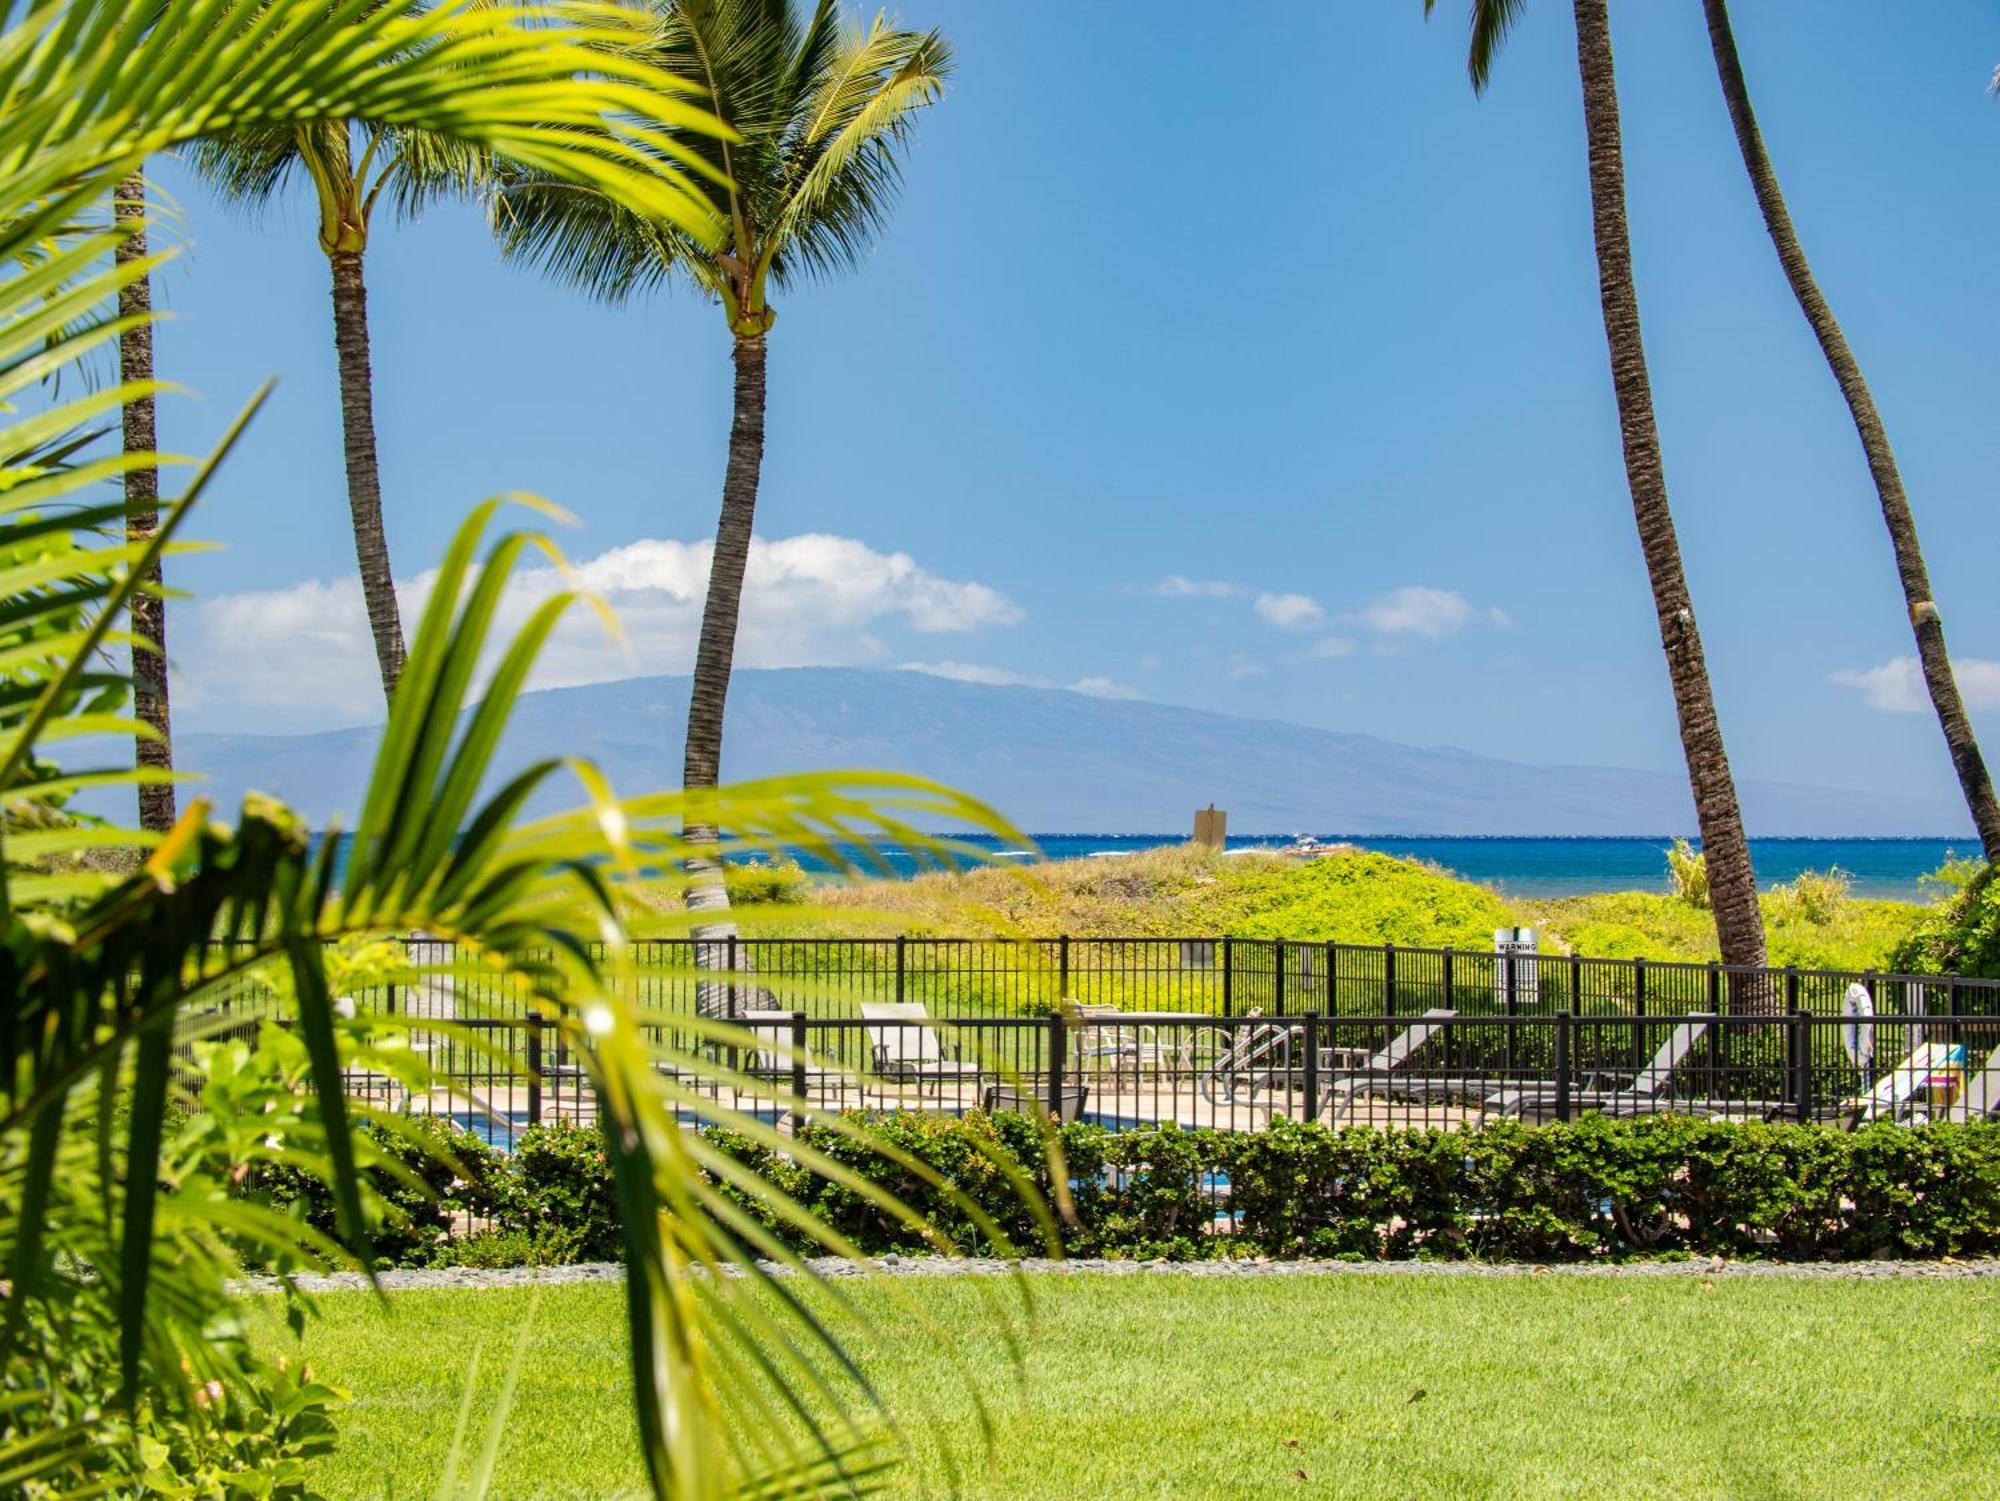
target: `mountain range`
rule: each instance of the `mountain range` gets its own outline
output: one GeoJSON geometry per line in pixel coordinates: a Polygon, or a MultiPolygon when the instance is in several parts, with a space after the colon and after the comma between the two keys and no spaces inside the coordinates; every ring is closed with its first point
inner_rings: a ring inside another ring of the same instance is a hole
{"type": "MultiPolygon", "coordinates": [[[[968,683],[911,671],[806,668],[738,672],[732,685],[725,739],[725,776],[744,779],[817,768],[880,768],[926,775],[988,800],[1024,830],[1098,832],[1184,830],[1196,809],[1212,803],[1228,812],[1230,832],[1577,836],[1693,832],[1694,816],[1686,779],[1678,773],[1517,763],[1450,748],[1420,748],[1371,737],[1133,700],[1104,699],[1066,690],[968,683]]],[[[583,755],[597,762],[619,790],[638,793],[677,785],[689,684],[685,677],[650,677],[528,693],[521,698],[497,764],[512,769],[546,756],[583,755]]],[[[176,737],[177,760],[207,778],[203,793],[231,810],[250,789],[278,795],[316,824],[350,820],[359,803],[379,726],[294,735],[186,734],[176,737]]],[[[1750,833],[1767,836],[1955,834],[1968,826],[1962,805],[1887,794],[1750,780],[1739,787],[1750,833]]],[[[546,793],[547,805],[575,798],[573,785],[546,793]]]]}

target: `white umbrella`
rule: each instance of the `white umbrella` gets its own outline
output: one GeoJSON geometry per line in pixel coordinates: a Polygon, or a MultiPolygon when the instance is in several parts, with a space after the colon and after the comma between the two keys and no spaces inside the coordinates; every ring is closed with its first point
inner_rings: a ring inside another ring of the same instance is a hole
{"type": "Polygon", "coordinates": [[[1855,1064],[1866,1073],[1871,1070],[1875,1051],[1875,1028],[1870,1024],[1874,1015],[1873,1001],[1867,989],[1857,981],[1847,988],[1842,1003],[1843,1020],[1842,1038],[1845,1049],[1855,1064]]]}

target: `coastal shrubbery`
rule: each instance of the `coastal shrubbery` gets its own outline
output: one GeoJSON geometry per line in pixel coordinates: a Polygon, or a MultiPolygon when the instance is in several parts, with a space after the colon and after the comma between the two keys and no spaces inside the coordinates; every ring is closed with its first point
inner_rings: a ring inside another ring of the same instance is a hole
{"type": "MultiPolygon", "coordinates": [[[[1337,1129],[1282,1121],[1254,1133],[1167,1129],[1117,1132],[1082,1123],[1059,1131],[1068,1216],[1040,1214],[1017,1188],[1031,1182],[1048,1204],[1058,1202],[1041,1126],[1024,1116],[971,1114],[961,1118],[916,1113],[862,1117],[886,1151],[827,1127],[808,1128],[802,1144],[905,1202],[918,1218],[889,1213],[852,1183],[818,1176],[740,1136],[711,1131],[711,1144],[750,1165],[866,1253],[919,1254],[949,1248],[965,1253],[1191,1259],[1238,1256],[1572,1261],[1672,1253],[1832,1260],[2000,1254],[2000,1123],[1870,1126],[1851,1133],[1823,1126],[1726,1122],[1667,1116],[1532,1126],[1503,1121],[1472,1131],[1337,1129]]],[[[595,1128],[538,1127],[514,1154],[489,1153],[493,1227],[424,1245],[412,1257],[422,1264],[503,1265],[610,1259],[618,1254],[612,1178],[595,1128]]],[[[774,1237],[806,1252],[811,1246],[760,1198],[733,1196],[774,1237]]],[[[462,1218],[474,1206],[448,1185],[439,1212],[462,1218]]]]}
{"type": "Polygon", "coordinates": [[[1987,866],[1977,872],[1946,902],[1929,912],[1895,949],[1889,966],[1913,973],[1935,973],[2000,978],[2000,879],[1995,876],[2000,867],[1987,866]]]}

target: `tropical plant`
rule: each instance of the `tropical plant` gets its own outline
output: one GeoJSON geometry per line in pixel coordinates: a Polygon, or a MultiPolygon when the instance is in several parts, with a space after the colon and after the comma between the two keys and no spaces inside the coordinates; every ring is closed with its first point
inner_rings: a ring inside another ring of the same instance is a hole
{"type": "Polygon", "coordinates": [[[1690,906],[1706,911],[1712,906],[1705,855],[1685,839],[1680,837],[1666,852],[1669,886],[1674,897],[1690,906]]]}
{"type": "MultiPolygon", "coordinates": [[[[393,699],[405,659],[404,633],[384,522],[376,433],[364,260],[378,203],[385,197],[398,212],[410,217],[441,196],[475,192],[491,155],[479,142],[448,126],[440,130],[407,120],[319,119],[307,124],[286,122],[227,130],[199,142],[192,154],[197,169],[224,196],[253,207],[267,207],[296,176],[309,181],[317,204],[317,242],[329,265],[346,479],[359,577],[385,697],[393,699]]],[[[706,204],[684,193],[652,204],[678,232],[698,244],[711,244],[716,230],[706,204]]],[[[649,102],[647,110],[689,138],[715,136],[713,118],[670,96],[649,102]]],[[[614,182],[599,184],[616,201],[633,205],[614,182]]],[[[577,174],[558,170],[556,180],[574,182],[577,174]]]]}
{"type": "MultiPolygon", "coordinates": [[[[879,14],[866,28],[845,27],[835,0],[650,0],[652,29],[642,53],[659,67],[704,83],[711,105],[736,137],[676,136],[676,145],[707,170],[697,180],[725,234],[719,244],[703,241],[604,195],[536,176],[502,177],[496,200],[497,229],[508,251],[593,294],[614,301],[679,277],[719,303],[733,339],[734,403],[721,505],[693,671],[684,750],[684,786],[691,791],[718,784],[724,719],[764,450],[767,338],[776,316],[771,293],[854,265],[886,223],[915,111],[940,98],[953,58],[940,33],[905,30],[879,14]]],[[[717,865],[698,860],[689,892],[689,906],[718,915],[696,935],[706,941],[728,937],[728,896],[717,865]]]]}
{"type": "MultiPolygon", "coordinates": [[[[1621,132],[1607,0],[1573,0],[1600,296],[1629,491],[1661,635],[1704,855],[1722,961],[1733,966],[1763,967],[1768,952],[1753,869],[1669,502],[1640,322],[1626,209],[1621,132]]],[[[1523,0],[1472,0],[1469,70],[1475,92],[1485,92],[1496,53],[1523,9],[1523,0]]],[[[1748,986],[1738,999],[1749,1009],[1777,1004],[1765,986],[1748,986]]],[[[1427,15],[1436,0],[1424,0],[1427,15]]]]}
{"type": "Polygon", "coordinates": [[[1847,405],[1870,472],[1889,537],[1924,683],[1988,861],[2000,860],[2000,802],[1955,679],[1910,503],[1882,418],[1843,331],[1816,280],[1799,239],[1751,104],[1726,0],[1702,0],[1717,73],[1742,160],[1782,270],[1847,405]]]}
{"type": "MultiPolygon", "coordinates": [[[[467,958],[421,978],[446,991],[471,967],[480,987],[534,1014],[589,1074],[618,1184],[641,1449],[660,1495],[849,1489],[876,1464],[878,1430],[830,1331],[777,1279],[720,1272],[769,1253],[811,1270],[739,1207],[746,1196],[788,1224],[807,1218],[753,1173],[719,1160],[682,1121],[711,1118],[776,1149],[788,1139],[713,1104],[717,1026],[680,1051],[657,1045],[622,926],[624,877],[686,859],[681,823],[723,829],[752,851],[802,846],[834,861],[856,836],[950,853],[917,830],[956,820],[1006,830],[986,809],[926,784],[885,777],[813,777],[618,803],[590,766],[543,762],[505,780],[482,801],[499,735],[542,644],[575,599],[563,593],[541,603],[510,644],[493,640],[493,621],[515,563],[548,540],[514,531],[481,548],[497,503],[478,509],[448,551],[417,631],[343,870],[285,809],[253,797],[230,828],[196,800],[164,835],[76,823],[65,804],[78,791],[131,788],[146,771],[75,765],[76,746],[146,731],[123,707],[132,684],[108,653],[136,644],[131,608],[256,405],[254,401],[141,541],[125,533],[126,501],[93,499],[93,488],[160,461],[143,451],[52,464],[51,445],[155,386],[123,382],[5,417],[0,439],[0,1078],[0,1434],[0,1489],[48,1483],[134,1489],[103,1423],[80,1420],[69,1381],[94,1383],[88,1414],[119,1413],[148,1464],[254,1465],[264,1494],[324,1437],[309,1424],[236,1445],[217,1396],[239,1377],[257,1397],[243,1424],[324,1408],[324,1394],[287,1389],[233,1331],[226,1291],[240,1245],[287,1265],[344,1254],[312,1225],[237,1196],[192,1163],[271,1150],[327,1182],[339,1236],[365,1266],[370,1233],[365,1122],[394,1133],[398,1123],[343,1094],[343,1067],[393,1068],[338,1006],[328,946],[358,948],[418,929],[451,937],[467,958]],[[275,1131],[209,1097],[221,1136],[171,1130],[184,1053],[218,1022],[214,1002],[232,984],[283,973],[310,1103],[275,1131]],[[584,811],[524,823],[522,805],[564,770],[589,796],[584,811]],[[121,843],[147,852],[136,873],[74,863],[76,851],[121,843]]],[[[213,133],[357,119],[455,134],[626,197],[654,219],[700,222],[657,131],[661,100],[681,85],[619,49],[612,11],[593,21],[465,6],[216,0],[162,7],[77,0],[28,9],[0,41],[0,400],[118,338],[120,292],[158,259],[116,256],[123,226],[102,209],[145,158],[213,133]]],[[[839,1164],[799,1147],[799,1164],[852,1178],[839,1164]]],[[[189,1491],[214,1475],[168,1476],[189,1491]]]]}

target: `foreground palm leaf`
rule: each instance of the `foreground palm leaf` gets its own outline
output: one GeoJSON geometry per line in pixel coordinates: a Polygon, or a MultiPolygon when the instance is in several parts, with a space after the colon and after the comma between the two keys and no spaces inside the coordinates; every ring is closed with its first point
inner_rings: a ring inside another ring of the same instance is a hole
{"type": "Polygon", "coordinates": [[[549,598],[510,644],[492,640],[509,570],[545,539],[511,532],[481,550],[495,507],[479,510],[451,548],[414,643],[344,874],[289,813],[254,797],[231,828],[197,801],[164,836],[79,824],[68,800],[146,778],[127,763],[94,768],[87,746],[148,732],[125,712],[132,605],[250,410],[182,489],[151,536],[127,534],[125,507],[97,491],[159,456],[78,451],[75,436],[157,385],[136,379],[14,415],[13,397],[120,336],[119,295],[162,257],[126,255],[106,207],[113,188],[150,155],[216,133],[355,119],[454,133],[545,174],[609,190],[699,243],[711,212],[668,165],[682,148],[662,128],[702,128],[668,74],[624,56],[615,13],[319,0],[194,0],[161,8],[81,0],[32,8],[0,38],[0,354],[0,756],[0,1267],[9,1289],[0,1324],[0,1435],[29,1413],[29,1438],[0,1446],[0,1485],[74,1473],[87,1447],[31,1423],[56,1393],[15,1379],[18,1360],[91,1329],[112,1339],[124,1410],[199,1403],[188,1383],[248,1358],[224,1294],[237,1245],[324,1259],[340,1248],[216,1190],[172,1154],[168,1125],[182,1052],[218,993],[249,975],[284,975],[312,1098],[313,1161],[333,1189],[343,1236],[365,1261],[368,1229],[357,1121],[340,1073],[354,1045],[328,973],[328,946],[418,930],[450,937],[487,988],[529,1007],[586,1067],[621,1184],[640,1431],[660,1495],[796,1494],[863,1489],[879,1462],[879,1424],[846,1413],[867,1390],[809,1307],[768,1275],[716,1276],[771,1240],[736,1207],[745,1194],[790,1220],[802,1212],[716,1156],[686,1120],[726,1120],[684,1074],[715,1063],[711,1048],[675,1061],[650,1044],[623,935],[621,878],[686,862],[685,823],[754,845],[807,843],[831,852],[956,821],[1008,833],[987,809],[925,784],[878,777],[823,777],[618,803],[589,766],[543,763],[492,786],[501,731],[540,647],[572,600],[549,598]],[[535,788],[568,773],[586,790],[584,812],[524,824],[517,817],[535,788]],[[136,872],[76,863],[87,848],[126,843],[148,852],[136,872]]]}

